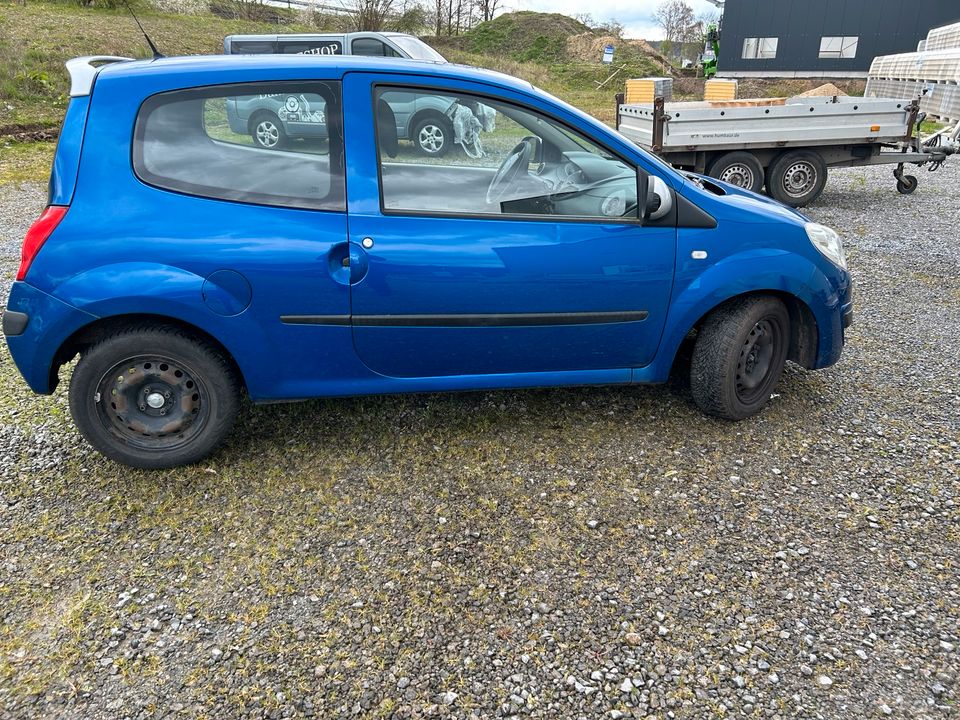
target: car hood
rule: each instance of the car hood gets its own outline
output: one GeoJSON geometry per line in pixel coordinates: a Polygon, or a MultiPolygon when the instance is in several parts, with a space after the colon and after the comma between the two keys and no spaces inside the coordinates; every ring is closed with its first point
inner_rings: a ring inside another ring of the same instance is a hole
{"type": "Polygon", "coordinates": [[[728,203],[746,211],[753,211],[759,214],[805,224],[812,221],[804,215],[795,209],[764,195],[750,191],[720,180],[701,174],[689,172],[685,172],[686,182],[692,185],[699,192],[705,193],[717,201],[728,203]]]}

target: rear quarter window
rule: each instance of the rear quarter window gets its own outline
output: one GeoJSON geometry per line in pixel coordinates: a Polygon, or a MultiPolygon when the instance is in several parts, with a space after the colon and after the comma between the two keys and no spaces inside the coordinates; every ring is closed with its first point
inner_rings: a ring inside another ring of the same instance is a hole
{"type": "Polygon", "coordinates": [[[173,91],[151,96],[141,106],[134,131],[133,165],[136,176],[149,185],[183,194],[237,202],[330,211],[345,211],[342,121],[339,82],[286,82],[243,84],[173,91]]]}

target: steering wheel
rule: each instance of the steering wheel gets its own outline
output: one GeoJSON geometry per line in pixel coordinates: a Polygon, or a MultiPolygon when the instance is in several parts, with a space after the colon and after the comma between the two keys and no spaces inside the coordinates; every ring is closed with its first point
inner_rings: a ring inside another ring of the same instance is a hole
{"type": "Polygon", "coordinates": [[[529,172],[529,165],[535,154],[541,139],[533,136],[528,136],[515,146],[501,164],[488,187],[486,194],[486,203],[491,204],[498,203],[521,176],[529,172]]]}

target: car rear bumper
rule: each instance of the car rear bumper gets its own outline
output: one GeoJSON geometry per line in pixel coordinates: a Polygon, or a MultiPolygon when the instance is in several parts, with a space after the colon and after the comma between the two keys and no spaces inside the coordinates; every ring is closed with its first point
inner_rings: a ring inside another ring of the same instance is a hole
{"type": "Polygon", "coordinates": [[[42,394],[50,394],[56,387],[57,381],[53,366],[57,353],[64,341],[78,329],[97,319],[95,316],[77,309],[37,289],[25,282],[15,282],[12,286],[6,310],[3,314],[3,329],[6,341],[14,362],[32,390],[42,394]]]}

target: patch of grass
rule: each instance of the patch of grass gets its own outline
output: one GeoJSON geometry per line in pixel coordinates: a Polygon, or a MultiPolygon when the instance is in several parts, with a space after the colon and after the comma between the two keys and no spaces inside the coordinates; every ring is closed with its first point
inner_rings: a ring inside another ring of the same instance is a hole
{"type": "Polygon", "coordinates": [[[944,128],[945,124],[930,120],[925,120],[920,127],[921,135],[926,136],[932,134],[944,128]]]}
{"type": "Polygon", "coordinates": [[[50,141],[38,142],[30,142],[4,141],[0,137],[0,185],[33,181],[43,182],[48,179],[55,147],[55,143],[50,141]]]}
{"type": "MultiPolygon", "coordinates": [[[[139,30],[125,9],[86,8],[64,3],[37,2],[24,6],[0,5],[0,25],[4,30],[0,35],[0,125],[27,124],[59,125],[68,102],[69,80],[63,64],[69,58],[85,55],[115,55],[139,58],[149,57],[149,50],[139,30]]],[[[224,19],[210,15],[176,15],[153,12],[146,8],[138,11],[141,21],[160,50],[168,56],[221,53],[223,38],[231,33],[269,33],[278,31],[276,24],[224,19]]],[[[283,32],[308,32],[317,30],[305,25],[283,25],[283,32]]]]}

